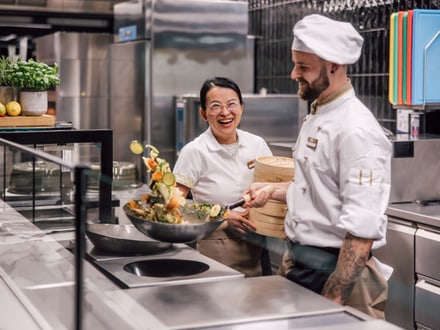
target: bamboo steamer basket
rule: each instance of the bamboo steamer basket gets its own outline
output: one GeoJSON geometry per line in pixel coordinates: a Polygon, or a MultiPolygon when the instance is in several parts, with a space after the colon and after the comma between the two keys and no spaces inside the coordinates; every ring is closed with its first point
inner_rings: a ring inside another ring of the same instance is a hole
{"type": "MultiPolygon", "coordinates": [[[[269,200],[263,208],[251,208],[249,211],[249,219],[255,224],[257,228],[256,232],[262,235],[274,237],[284,238],[284,220],[287,210],[287,204],[273,200],[269,200]]],[[[258,157],[254,163],[254,182],[287,182],[292,180],[294,175],[294,162],[293,158],[273,156],[258,157]]]]}
{"type": "Polygon", "coordinates": [[[267,156],[263,157],[260,157],[255,160],[254,165],[255,170],[253,182],[282,182],[291,181],[293,177],[294,173],[294,162],[293,158],[273,156],[267,156]]]}

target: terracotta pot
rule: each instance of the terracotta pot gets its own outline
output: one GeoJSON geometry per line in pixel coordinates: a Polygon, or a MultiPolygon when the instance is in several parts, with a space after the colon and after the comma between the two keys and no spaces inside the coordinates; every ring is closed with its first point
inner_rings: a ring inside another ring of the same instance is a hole
{"type": "Polygon", "coordinates": [[[48,102],[47,91],[20,91],[19,95],[19,99],[22,109],[23,115],[30,116],[40,116],[46,113],[48,109],[48,102]]]}

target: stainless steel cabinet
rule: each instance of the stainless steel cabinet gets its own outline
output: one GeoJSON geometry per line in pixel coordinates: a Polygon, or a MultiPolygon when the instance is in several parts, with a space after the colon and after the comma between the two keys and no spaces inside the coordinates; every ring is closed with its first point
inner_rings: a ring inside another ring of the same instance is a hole
{"type": "Polygon", "coordinates": [[[406,329],[440,329],[440,315],[439,311],[440,301],[440,266],[438,262],[438,257],[440,253],[440,204],[434,203],[400,203],[390,204],[387,210],[388,218],[387,245],[373,253],[384,262],[394,267],[394,271],[389,281],[389,293],[385,316],[387,320],[406,329]]]}
{"type": "Polygon", "coordinates": [[[415,237],[415,269],[417,278],[417,282],[415,288],[415,320],[417,328],[426,329],[440,329],[440,315],[439,311],[440,301],[440,265],[437,258],[440,254],[440,232],[431,228],[421,228],[417,230],[415,237]]]}

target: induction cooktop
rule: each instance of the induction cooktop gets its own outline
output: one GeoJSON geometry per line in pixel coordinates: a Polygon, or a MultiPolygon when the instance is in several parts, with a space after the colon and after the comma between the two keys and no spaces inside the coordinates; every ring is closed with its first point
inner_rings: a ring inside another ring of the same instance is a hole
{"type": "Polygon", "coordinates": [[[87,242],[87,248],[86,255],[87,259],[95,265],[98,269],[119,286],[123,289],[147,286],[169,285],[186,284],[230,279],[243,278],[243,274],[214,260],[203,255],[196,250],[184,244],[173,244],[172,247],[165,251],[150,255],[137,255],[129,256],[104,253],[94,248],[90,242],[87,242]]]}

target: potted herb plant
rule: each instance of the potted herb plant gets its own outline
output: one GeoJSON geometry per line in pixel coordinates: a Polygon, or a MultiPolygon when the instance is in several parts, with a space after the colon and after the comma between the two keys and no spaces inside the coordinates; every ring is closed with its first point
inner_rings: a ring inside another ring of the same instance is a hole
{"type": "Polygon", "coordinates": [[[31,59],[25,61],[19,60],[11,66],[11,73],[10,78],[11,85],[19,90],[19,100],[24,115],[38,116],[47,112],[47,90],[57,85],[59,85],[60,81],[57,64],[50,66],[42,62],[31,59]]]}
{"type": "Polygon", "coordinates": [[[3,56],[0,59],[0,102],[4,105],[11,101],[15,101],[17,98],[17,90],[12,85],[10,79],[11,67],[14,62],[11,58],[3,56]]]}

